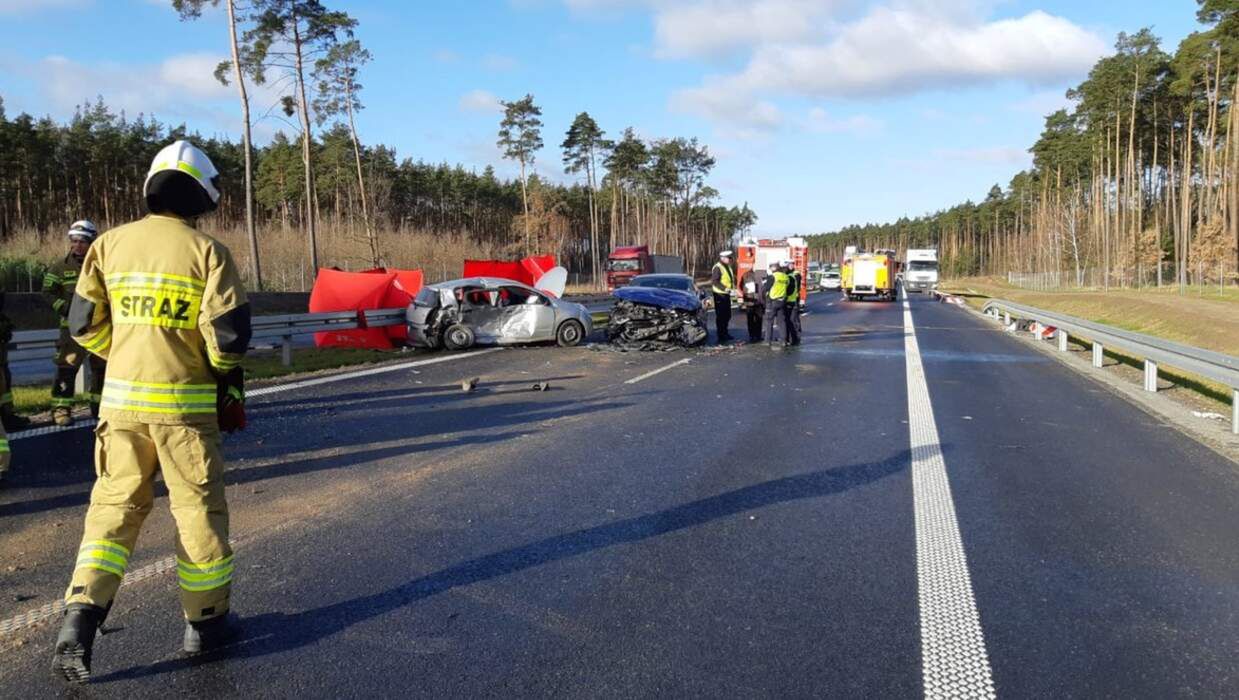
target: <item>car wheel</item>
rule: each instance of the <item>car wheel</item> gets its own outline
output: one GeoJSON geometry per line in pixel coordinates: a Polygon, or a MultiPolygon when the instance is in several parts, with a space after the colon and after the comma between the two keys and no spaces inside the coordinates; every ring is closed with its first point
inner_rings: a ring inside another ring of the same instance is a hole
{"type": "Polygon", "coordinates": [[[564,347],[570,347],[578,345],[584,339],[584,327],[579,321],[573,320],[568,320],[561,324],[558,329],[556,335],[556,341],[559,346],[564,347]]]}
{"type": "Polygon", "coordinates": [[[446,347],[450,350],[464,350],[472,347],[475,341],[475,337],[473,331],[469,327],[459,324],[455,324],[446,329],[443,340],[446,347]]]}

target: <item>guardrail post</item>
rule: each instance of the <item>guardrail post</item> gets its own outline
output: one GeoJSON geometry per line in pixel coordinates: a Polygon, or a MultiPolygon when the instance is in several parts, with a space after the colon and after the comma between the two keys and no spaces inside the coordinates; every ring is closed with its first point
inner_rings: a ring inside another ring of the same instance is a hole
{"type": "Polygon", "coordinates": [[[1146,391],[1153,392],[1158,392],[1158,366],[1156,362],[1145,358],[1144,365],[1144,387],[1146,391]]]}
{"type": "Polygon", "coordinates": [[[88,393],[91,382],[91,369],[88,357],[80,367],[75,377],[74,386],[74,396],[81,396],[88,393]]]}
{"type": "Polygon", "coordinates": [[[292,335],[287,335],[282,338],[281,358],[283,366],[290,367],[292,363],[292,335]]]}
{"type": "Polygon", "coordinates": [[[1058,344],[1058,348],[1060,352],[1067,352],[1068,349],[1069,335],[1066,330],[1059,329],[1057,332],[1058,344]]]}
{"type": "Polygon", "coordinates": [[[1003,313],[1003,321],[1005,326],[1009,326],[1011,322],[1010,313],[1005,311],[1003,313]]]}
{"type": "Polygon", "coordinates": [[[1239,389],[1234,389],[1232,392],[1232,433],[1239,436],[1239,389]]]}
{"type": "Polygon", "coordinates": [[[1102,368],[1104,364],[1104,350],[1103,345],[1097,342],[1093,342],[1092,347],[1092,365],[1097,368],[1102,368]]]}

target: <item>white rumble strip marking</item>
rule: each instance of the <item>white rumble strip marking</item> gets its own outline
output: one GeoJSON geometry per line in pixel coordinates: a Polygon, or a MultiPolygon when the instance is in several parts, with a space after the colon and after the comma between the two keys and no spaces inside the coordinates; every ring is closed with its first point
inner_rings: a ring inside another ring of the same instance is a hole
{"type": "Polygon", "coordinates": [[[924,693],[926,698],[997,698],[957,518],[906,291],[903,302],[908,405],[915,517],[918,591],[924,693]]]}

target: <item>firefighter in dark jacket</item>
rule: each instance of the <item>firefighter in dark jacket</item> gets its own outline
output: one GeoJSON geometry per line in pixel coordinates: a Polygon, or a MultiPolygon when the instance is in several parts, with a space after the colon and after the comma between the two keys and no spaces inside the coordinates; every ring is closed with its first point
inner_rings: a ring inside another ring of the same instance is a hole
{"type": "Polygon", "coordinates": [[[717,343],[722,344],[732,341],[729,331],[731,313],[731,294],[735,286],[735,271],[731,263],[733,251],[727,250],[719,253],[719,260],[712,269],[711,286],[715,309],[717,343]]]}
{"type": "Polygon", "coordinates": [[[745,273],[740,287],[746,314],[747,326],[750,343],[760,343],[763,338],[763,319],[765,308],[765,296],[764,283],[767,276],[761,270],[752,269],[745,273]]]}
{"type": "Polygon", "coordinates": [[[69,335],[68,316],[76,284],[86,255],[98,235],[96,224],[85,219],[72,223],[67,235],[70,249],[65,258],[52,266],[43,277],[43,292],[59,319],[60,331],[55,357],[56,375],[51,391],[53,421],[59,426],[71,426],[76,377],[84,363],[89,363],[90,375],[89,397],[92,415],[97,415],[107,362],[103,358],[89,353],[69,335]]]}

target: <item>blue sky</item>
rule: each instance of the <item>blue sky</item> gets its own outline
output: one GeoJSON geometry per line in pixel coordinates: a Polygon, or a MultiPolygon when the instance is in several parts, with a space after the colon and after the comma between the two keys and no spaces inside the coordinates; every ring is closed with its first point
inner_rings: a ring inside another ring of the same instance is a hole
{"type": "MultiPolygon", "coordinates": [[[[543,108],[545,148],[536,167],[543,175],[564,181],[557,144],[577,111],[588,110],[612,136],[630,125],[645,137],[697,136],[709,145],[719,161],[711,180],[727,205],[748,202],[759,214],[758,233],[772,235],[819,232],[854,223],[889,220],[983,197],[991,184],[1004,184],[1030,161],[1026,151],[1040,132],[1044,114],[1064,104],[1063,91],[1083,78],[1095,58],[1112,46],[1116,33],[1151,25],[1169,52],[1195,27],[1195,0],[1068,1],[1064,0],[513,0],[328,2],[359,19],[358,35],[376,57],[363,73],[365,110],[358,120],[363,141],[393,145],[401,156],[515,173],[494,147],[498,119],[495,98],[514,99],[530,91],[543,108]]],[[[77,104],[101,94],[110,105],[212,133],[239,134],[233,91],[215,83],[210,70],[227,52],[224,15],[214,10],[195,23],[181,23],[167,2],[152,0],[0,0],[0,93],[10,115],[23,111],[66,119],[77,104]]],[[[270,116],[257,125],[260,139],[289,126],[270,116]]],[[[261,90],[255,108],[261,114],[277,95],[261,90]]]]}

